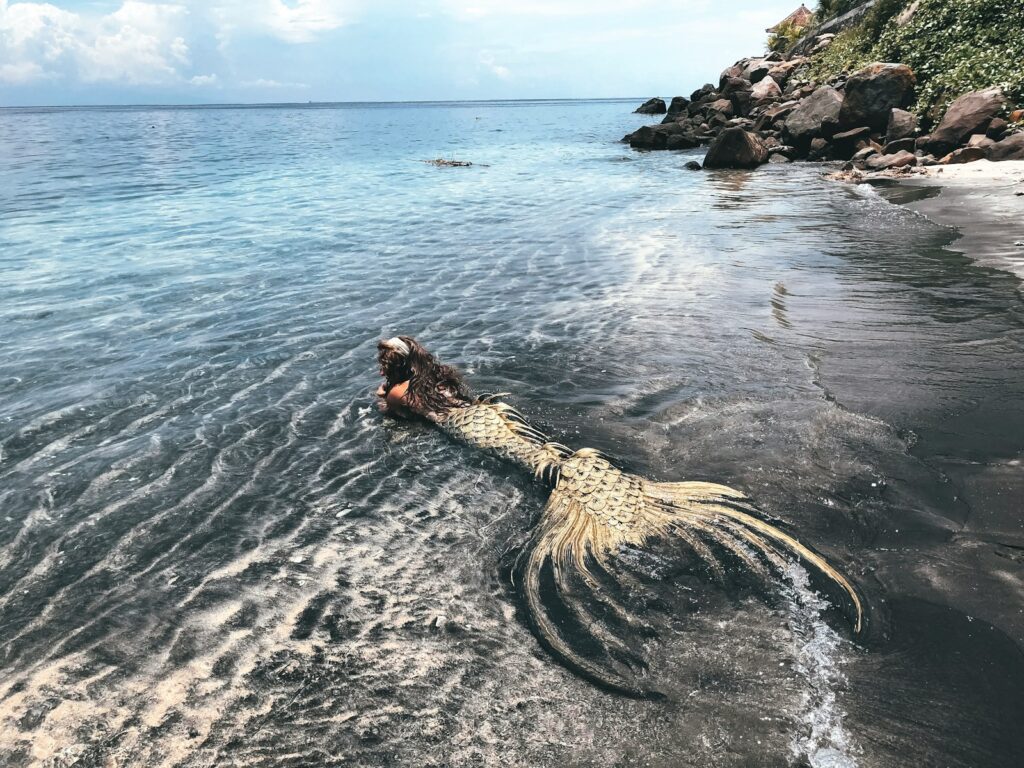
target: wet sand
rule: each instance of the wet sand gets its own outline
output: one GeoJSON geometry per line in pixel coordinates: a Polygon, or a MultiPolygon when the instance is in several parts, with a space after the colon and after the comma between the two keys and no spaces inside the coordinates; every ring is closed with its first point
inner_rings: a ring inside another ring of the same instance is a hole
{"type": "Polygon", "coordinates": [[[912,189],[930,189],[937,193],[907,203],[909,207],[939,224],[955,228],[960,236],[949,248],[963,253],[979,263],[1010,271],[1024,279],[1024,161],[1006,161],[997,163],[981,160],[961,165],[933,166],[920,169],[923,173],[897,178],[897,184],[912,189]]]}

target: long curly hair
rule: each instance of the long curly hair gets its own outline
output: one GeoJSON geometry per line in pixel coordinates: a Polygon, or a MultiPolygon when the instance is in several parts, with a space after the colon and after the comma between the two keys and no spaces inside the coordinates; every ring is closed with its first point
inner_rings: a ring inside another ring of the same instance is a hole
{"type": "Polygon", "coordinates": [[[426,418],[452,408],[468,406],[472,401],[470,391],[459,372],[453,367],[443,364],[411,336],[398,336],[400,340],[409,348],[408,355],[394,348],[385,341],[378,342],[378,360],[385,379],[385,392],[399,383],[408,380],[409,385],[405,401],[410,410],[426,418]]]}

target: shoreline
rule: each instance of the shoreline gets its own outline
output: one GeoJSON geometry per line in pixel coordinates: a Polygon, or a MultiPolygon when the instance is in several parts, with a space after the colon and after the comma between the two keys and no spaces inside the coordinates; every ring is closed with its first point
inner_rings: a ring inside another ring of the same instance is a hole
{"type": "Polygon", "coordinates": [[[957,230],[958,236],[947,248],[963,254],[982,265],[1008,271],[1024,281],[1024,161],[1000,161],[979,160],[968,164],[922,168],[914,174],[868,176],[861,181],[873,186],[898,187],[909,189],[938,189],[937,194],[897,202],[942,226],[957,230]]]}

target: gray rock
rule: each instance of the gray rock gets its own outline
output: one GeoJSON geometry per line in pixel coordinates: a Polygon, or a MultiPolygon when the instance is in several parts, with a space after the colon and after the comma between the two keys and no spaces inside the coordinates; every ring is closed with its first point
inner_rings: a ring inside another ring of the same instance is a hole
{"type": "Polygon", "coordinates": [[[1016,160],[1024,160],[1024,133],[1016,133],[996,143],[987,149],[987,158],[993,161],[1016,160]]]}
{"type": "Polygon", "coordinates": [[[796,145],[808,146],[814,137],[830,137],[836,132],[839,124],[839,115],[843,102],[843,97],[838,91],[828,86],[822,86],[801,102],[797,106],[786,118],[783,131],[787,141],[796,145]]]}
{"type": "Polygon", "coordinates": [[[917,133],[918,123],[916,115],[908,111],[897,108],[891,110],[886,130],[886,140],[890,142],[901,139],[913,137],[917,133]]]}
{"type": "Polygon", "coordinates": [[[702,166],[699,162],[691,160],[687,162],[684,166],[687,170],[696,171],[702,170],[702,166]]]}
{"type": "Polygon", "coordinates": [[[751,99],[755,102],[766,99],[780,98],[782,94],[782,90],[773,78],[767,75],[754,84],[751,93],[751,99]]]}
{"type": "Polygon", "coordinates": [[[652,98],[645,102],[633,112],[641,114],[649,114],[653,115],[658,114],[665,114],[667,110],[664,100],[660,98],[652,98]]]}
{"type": "Polygon", "coordinates": [[[840,115],[840,125],[849,127],[865,125],[877,130],[886,130],[892,109],[909,106],[914,100],[916,81],[913,71],[906,64],[874,63],[853,74],[846,83],[844,98],[840,115]]]}
{"type": "Polygon", "coordinates": [[[700,142],[688,127],[679,123],[653,125],[644,126],[623,138],[623,142],[628,142],[633,149],[658,150],[691,148],[699,146],[700,142]]]}
{"type": "Polygon", "coordinates": [[[901,151],[905,151],[914,152],[916,148],[916,141],[912,138],[904,138],[888,142],[882,150],[882,154],[894,154],[901,151]]]}
{"type": "Polygon", "coordinates": [[[932,131],[926,149],[935,154],[945,153],[960,145],[972,134],[985,132],[991,121],[1005,104],[1005,96],[1000,88],[992,88],[965,94],[952,102],[936,128],[932,131]]]}
{"type": "Polygon", "coordinates": [[[817,161],[825,159],[828,155],[830,146],[828,141],[821,137],[812,139],[809,150],[808,160],[817,161]]]}
{"type": "Polygon", "coordinates": [[[917,157],[911,153],[906,151],[902,151],[891,155],[886,155],[878,154],[870,156],[865,162],[866,169],[875,171],[916,165],[917,161],[917,157]]]}
{"type": "Polygon", "coordinates": [[[768,160],[768,151],[757,136],[738,127],[724,129],[711,144],[708,151],[703,164],[705,168],[753,168],[764,163],[768,160]]]}
{"type": "Polygon", "coordinates": [[[985,149],[980,147],[964,147],[955,150],[940,159],[938,163],[943,165],[968,163],[985,158],[987,153],[985,149]]]}
{"type": "Polygon", "coordinates": [[[969,139],[966,146],[970,148],[978,147],[983,149],[992,146],[996,143],[994,140],[983,134],[974,134],[969,139]]]}

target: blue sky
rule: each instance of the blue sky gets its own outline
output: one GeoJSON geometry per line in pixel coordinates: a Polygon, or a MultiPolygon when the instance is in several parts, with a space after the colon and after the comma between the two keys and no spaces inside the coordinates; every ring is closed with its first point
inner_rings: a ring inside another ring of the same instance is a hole
{"type": "Polygon", "coordinates": [[[736,59],[763,51],[766,28],[799,6],[799,0],[518,0],[168,0],[69,0],[50,3],[0,0],[0,105],[342,101],[643,96],[688,93],[736,59]]]}

